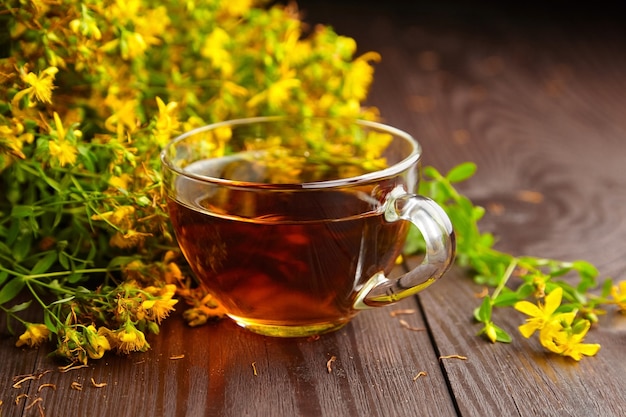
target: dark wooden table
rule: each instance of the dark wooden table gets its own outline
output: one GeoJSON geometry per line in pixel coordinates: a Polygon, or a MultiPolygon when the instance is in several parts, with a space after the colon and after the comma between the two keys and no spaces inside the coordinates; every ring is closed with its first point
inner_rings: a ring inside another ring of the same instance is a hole
{"type": "MultiPolygon", "coordinates": [[[[332,24],[339,33],[354,37],[362,51],[375,50],[382,53],[369,103],[380,108],[384,121],[408,131],[418,137],[425,151],[424,163],[445,171],[461,161],[475,161],[480,169],[460,190],[489,211],[481,226],[499,236],[498,248],[520,255],[527,254],[567,260],[584,259],[596,264],[602,275],[626,280],[626,28],[612,3],[604,2],[577,6],[564,2],[529,3],[505,10],[496,3],[449,2],[408,7],[399,2],[382,3],[302,1],[306,21],[332,24]]],[[[286,340],[263,337],[241,330],[229,320],[190,330],[177,315],[166,321],[160,337],[150,339],[151,351],[126,357],[111,355],[84,368],[62,374],[46,351],[15,349],[13,337],[0,336],[0,416],[11,416],[235,416],[602,416],[626,416],[626,317],[610,311],[586,338],[603,346],[598,356],[577,362],[544,352],[535,339],[524,340],[515,329],[524,317],[509,309],[496,312],[496,320],[515,338],[510,345],[490,343],[476,336],[479,326],[472,321],[472,309],[477,306],[480,288],[457,266],[443,280],[415,298],[387,308],[363,312],[343,330],[315,339],[286,340]],[[15,385],[14,376],[41,372],[42,377],[15,385]],[[416,312],[394,318],[390,313],[401,308],[416,312]],[[400,324],[400,317],[412,327],[426,329],[418,332],[400,324]],[[468,358],[443,358],[452,354],[468,358]],[[77,382],[83,390],[71,388],[77,382]]]]}

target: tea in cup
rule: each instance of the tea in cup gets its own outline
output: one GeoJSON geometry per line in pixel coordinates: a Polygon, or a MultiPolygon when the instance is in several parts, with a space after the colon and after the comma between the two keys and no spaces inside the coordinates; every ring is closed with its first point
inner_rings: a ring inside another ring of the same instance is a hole
{"type": "Polygon", "coordinates": [[[244,328],[265,335],[288,337],[308,336],[336,330],[348,323],[360,310],[387,305],[417,293],[441,277],[453,261],[455,249],[454,231],[445,212],[430,199],[417,195],[421,147],[408,133],[383,124],[361,120],[329,118],[260,117],[216,123],[183,134],[168,144],[161,156],[170,217],[180,247],[195,275],[227,311],[227,315],[244,328]],[[411,224],[419,229],[425,242],[426,251],[423,263],[399,277],[388,277],[401,253],[411,224]]]}

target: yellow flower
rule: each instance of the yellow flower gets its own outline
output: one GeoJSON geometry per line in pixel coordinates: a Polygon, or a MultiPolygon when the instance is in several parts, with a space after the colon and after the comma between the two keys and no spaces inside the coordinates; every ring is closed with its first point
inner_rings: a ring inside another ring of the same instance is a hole
{"type": "Polygon", "coordinates": [[[537,330],[541,330],[547,322],[551,320],[556,310],[561,305],[562,295],[563,291],[561,287],[557,287],[544,298],[545,305],[535,305],[527,301],[519,301],[514,306],[515,309],[531,317],[532,318],[527,319],[525,324],[519,326],[519,331],[524,337],[528,338],[537,330]]]}
{"type": "Polygon", "coordinates": [[[132,181],[132,177],[128,174],[127,173],[123,173],[119,176],[112,176],[109,180],[109,185],[112,187],[123,190],[127,190],[129,185],[132,181]]]}
{"type": "Polygon", "coordinates": [[[19,347],[24,345],[28,345],[30,347],[35,347],[39,345],[45,341],[50,336],[50,331],[44,324],[40,324],[26,323],[26,329],[24,333],[20,335],[18,341],[16,342],[16,346],[19,347]]]}
{"type": "Polygon", "coordinates": [[[130,230],[124,234],[119,232],[112,236],[110,240],[110,244],[112,247],[125,248],[130,248],[135,247],[142,243],[146,238],[152,235],[148,233],[139,232],[135,230],[130,230]]]}
{"type": "Polygon", "coordinates": [[[179,301],[174,299],[165,297],[155,299],[147,300],[142,303],[142,307],[144,308],[147,313],[147,318],[160,324],[162,320],[168,317],[170,312],[174,310],[174,305],[179,301]]]}
{"type": "Polygon", "coordinates": [[[165,282],[169,283],[182,282],[183,278],[183,274],[178,265],[174,262],[169,262],[164,273],[165,282]]]}
{"type": "Polygon", "coordinates": [[[370,132],[368,135],[366,140],[363,145],[365,156],[363,159],[363,168],[369,171],[373,171],[378,169],[387,168],[386,158],[382,157],[383,153],[393,138],[390,134],[375,132],[370,132]]]}
{"type": "Polygon", "coordinates": [[[611,295],[613,298],[613,302],[617,305],[621,313],[626,313],[626,280],[619,282],[617,286],[612,286],[611,291],[611,295]]]}
{"type": "Polygon", "coordinates": [[[586,344],[582,342],[590,327],[591,323],[587,320],[581,320],[574,324],[575,313],[565,313],[559,315],[545,325],[540,332],[540,340],[542,345],[550,351],[564,356],[568,356],[577,361],[581,360],[583,356],[594,356],[600,349],[600,344],[586,344]]]}
{"type": "Polygon", "coordinates": [[[141,56],[145,51],[149,47],[145,39],[140,33],[136,32],[124,31],[120,43],[120,47],[121,55],[124,60],[127,60],[141,56]]]}
{"type": "Polygon", "coordinates": [[[174,113],[178,105],[176,102],[170,102],[166,105],[158,96],[156,99],[159,113],[158,112],[154,133],[158,144],[161,148],[168,142],[172,135],[178,132],[179,126],[180,124],[174,113]]]}
{"type": "Polygon", "coordinates": [[[292,96],[292,90],[301,86],[301,81],[295,78],[284,78],[273,83],[265,90],[252,97],[247,103],[247,107],[254,107],[263,102],[266,102],[269,107],[273,109],[277,109],[284,105],[292,96]]]}
{"type": "Polygon", "coordinates": [[[114,112],[106,119],[104,124],[105,128],[111,132],[116,132],[120,141],[125,139],[125,133],[131,133],[137,130],[140,123],[137,115],[138,101],[134,99],[121,99],[115,94],[119,93],[113,87],[103,102],[114,112]]]}
{"type": "MultiPolygon", "coordinates": [[[[67,133],[57,112],[53,113],[55,125],[55,129],[49,128],[52,135],[56,136],[56,140],[51,140],[48,142],[49,152],[51,157],[56,159],[61,166],[70,165],[74,164],[76,161],[78,152],[75,146],[66,139],[67,133]]],[[[80,131],[73,131],[74,135],[79,134],[80,131]]]]}
{"type": "Polygon", "coordinates": [[[372,83],[374,70],[369,61],[378,62],[382,59],[379,54],[374,52],[369,52],[355,59],[349,69],[349,70],[344,79],[344,83],[342,91],[342,96],[347,99],[355,99],[360,101],[366,98],[370,84],[372,83]]]}
{"type": "Polygon", "coordinates": [[[0,153],[6,152],[20,159],[25,159],[26,157],[22,151],[24,144],[29,144],[33,142],[34,136],[32,133],[24,132],[24,125],[16,118],[12,118],[9,125],[0,125],[0,153]]]}
{"type": "Polygon", "coordinates": [[[29,97],[30,105],[34,105],[33,99],[43,103],[51,103],[52,91],[55,88],[53,84],[58,68],[54,67],[48,67],[37,75],[32,72],[26,73],[25,69],[20,70],[22,80],[30,86],[14,95],[13,102],[16,103],[20,101],[23,96],[27,95],[29,97]]]}
{"type": "Polygon", "coordinates": [[[231,39],[227,32],[223,29],[217,26],[205,40],[201,52],[202,56],[210,60],[214,68],[220,70],[224,76],[228,76],[232,74],[233,70],[233,66],[230,52],[226,48],[231,39]]]}
{"type": "Polygon", "coordinates": [[[79,34],[86,37],[92,37],[97,40],[100,40],[102,36],[101,32],[97,24],[97,22],[91,14],[86,6],[82,4],[81,9],[81,15],[80,19],[75,19],[70,22],[69,27],[74,33],[79,34]]]}
{"type": "Polygon", "coordinates": [[[101,333],[96,330],[95,326],[90,325],[85,328],[83,332],[85,336],[86,340],[86,349],[87,353],[91,359],[101,359],[105,352],[111,349],[110,343],[109,342],[105,335],[101,333]]]}
{"type": "Polygon", "coordinates": [[[133,216],[136,210],[134,206],[125,205],[116,208],[115,210],[106,212],[99,214],[95,214],[91,216],[91,220],[99,220],[107,222],[113,226],[121,229],[125,229],[130,228],[133,222],[133,216]]]}
{"type": "Polygon", "coordinates": [[[556,348],[554,345],[554,338],[555,334],[561,331],[566,325],[571,324],[576,316],[576,312],[566,312],[568,313],[557,314],[548,320],[539,331],[539,340],[541,344],[549,350],[555,352],[556,348]]]}
{"type": "Polygon", "coordinates": [[[77,149],[67,141],[62,141],[56,142],[51,140],[49,143],[49,148],[50,156],[56,159],[60,166],[71,165],[75,163],[77,158],[77,149]]]}
{"type": "Polygon", "coordinates": [[[135,327],[132,322],[128,321],[119,329],[112,331],[102,326],[98,331],[98,334],[106,337],[111,347],[116,349],[121,352],[127,354],[134,351],[144,352],[150,348],[150,344],[146,341],[145,334],[135,327]]]}
{"type": "Polygon", "coordinates": [[[228,14],[232,16],[238,16],[242,15],[250,9],[252,5],[252,0],[223,0],[220,5],[221,9],[225,11],[228,14]]]}

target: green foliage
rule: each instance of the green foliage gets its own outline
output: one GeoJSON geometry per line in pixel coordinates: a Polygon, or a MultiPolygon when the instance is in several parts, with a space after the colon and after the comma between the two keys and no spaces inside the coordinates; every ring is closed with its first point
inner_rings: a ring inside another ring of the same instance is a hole
{"type": "MultiPolygon", "coordinates": [[[[582,259],[571,262],[528,256],[516,256],[496,250],[494,236],[480,231],[479,223],[485,212],[483,208],[476,206],[466,197],[460,194],[455,188],[455,184],[469,179],[476,172],[476,164],[468,162],[458,165],[444,175],[432,167],[425,167],[420,192],[430,197],[443,207],[452,221],[457,237],[457,263],[471,272],[476,283],[491,289],[490,293],[486,292],[479,307],[474,310],[474,319],[483,326],[479,332],[493,342],[511,342],[512,338],[506,331],[494,324],[495,308],[518,307],[522,301],[537,300],[540,306],[545,296],[560,287],[563,292],[562,301],[557,312],[574,312],[581,321],[597,322],[597,315],[605,313],[600,307],[604,304],[615,304],[622,305],[624,296],[608,279],[603,282],[601,295],[592,292],[599,287],[597,267],[582,259]]],[[[408,254],[420,249],[418,236],[411,236],[406,248],[408,254]]]]}
{"type": "Polygon", "coordinates": [[[49,338],[57,344],[57,353],[68,360],[84,362],[110,349],[126,352],[148,348],[144,332],[158,332],[158,324],[174,305],[172,286],[176,286],[178,296],[193,304],[192,321],[197,324],[220,312],[211,300],[193,286],[170,230],[160,171],[160,151],[171,138],[183,132],[217,121],[264,115],[331,116],[376,119],[376,110],[361,107],[373,76],[372,62],[380,58],[375,52],[355,57],[356,42],[320,25],[307,34],[294,6],[269,6],[263,1],[60,0],[52,3],[0,0],[2,21],[0,69],[0,314],[7,315],[7,324],[22,323],[25,330],[17,343],[35,346],[49,338]],[[27,305],[38,311],[37,324],[25,322],[23,314],[27,305]],[[26,302],[17,301],[19,293],[26,293],[26,302]]]}

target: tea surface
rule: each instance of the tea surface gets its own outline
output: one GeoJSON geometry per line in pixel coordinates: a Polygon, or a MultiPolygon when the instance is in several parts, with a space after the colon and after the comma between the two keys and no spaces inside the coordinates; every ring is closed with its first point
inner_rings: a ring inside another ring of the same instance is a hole
{"type": "Polygon", "coordinates": [[[236,318],[259,324],[282,325],[304,325],[348,321],[354,314],[352,306],[358,290],[374,273],[381,271],[389,272],[401,249],[408,226],[406,222],[386,223],[380,213],[359,198],[359,194],[336,191],[257,193],[220,189],[228,195],[217,193],[190,201],[169,201],[170,214],[180,246],[197,276],[221,302],[230,314],[236,318]],[[245,218],[223,214],[244,211],[245,218]]]}

